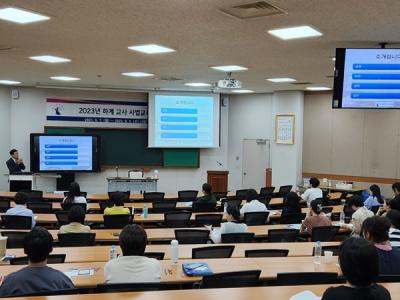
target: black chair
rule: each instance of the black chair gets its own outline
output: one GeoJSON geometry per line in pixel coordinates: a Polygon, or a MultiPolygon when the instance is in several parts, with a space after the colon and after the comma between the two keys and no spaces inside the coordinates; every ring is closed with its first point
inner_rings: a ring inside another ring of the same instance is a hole
{"type": "Polygon", "coordinates": [[[96,234],[94,233],[70,233],[60,234],[59,232],[58,236],[59,244],[60,247],[71,247],[90,246],[94,246],[95,244],[95,240],[96,234]]]}
{"type": "Polygon", "coordinates": [[[189,227],[190,224],[191,212],[183,211],[181,212],[168,212],[164,213],[164,223],[166,227],[173,228],[182,228],[189,227]]]}
{"type": "Polygon", "coordinates": [[[175,232],[175,239],[178,240],[179,244],[206,244],[208,240],[209,236],[209,232],[208,230],[196,229],[176,229],[175,232]]]}
{"type": "Polygon", "coordinates": [[[260,196],[265,197],[271,197],[272,199],[275,189],[275,187],[264,187],[260,189],[260,196]]]}
{"type": "Polygon", "coordinates": [[[245,257],[287,257],[289,252],[289,250],[285,249],[258,249],[254,250],[246,250],[245,253],[245,257]]]}
{"type": "Polygon", "coordinates": [[[223,214],[196,214],[195,217],[195,221],[196,227],[202,227],[205,225],[211,225],[214,227],[220,227],[223,218],[223,214]]]}
{"type": "Polygon", "coordinates": [[[67,211],[56,211],[55,213],[57,220],[58,227],[59,226],[65,225],[69,223],[69,219],[68,216],[69,212],[67,211]]]}
{"type": "Polygon", "coordinates": [[[241,198],[239,199],[243,200],[247,198],[247,194],[249,190],[250,189],[242,189],[240,190],[236,190],[235,197],[237,198],[241,198]]]}
{"type": "Polygon", "coordinates": [[[192,259],[201,259],[220,258],[229,258],[231,257],[235,247],[236,246],[228,245],[224,246],[210,246],[206,247],[194,248],[192,250],[192,259]]]}
{"type": "Polygon", "coordinates": [[[133,216],[129,214],[122,214],[118,215],[103,215],[104,222],[104,226],[105,228],[114,229],[121,229],[132,222],[133,216]]]}
{"type": "Polygon", "coordinates": [[[113,192],[108,192],[109,199],[111,199],[112,195],[116,193],[121,193],[125,194],[124,202],[130,202],[130,191],[115,191],[113,192]]]}
{"type": "Polygon", "coordinates": [[[271,197],[269,196],[260,196],[258,199],[258,201],[262,203],[267,207],[268,207],[271,200],[271,197]]]}
{"type": "Polygon", "coordinates": [[[132,292],[153,291],[166,290],[171,289],[171,285],[167,284],[155,283],[118,283],[116,284],[98,284],[96,290],[97,292],[102,293],[113,293],[132,292]]]}
{"type": "Polygon", "coordinates": [[[221,239],[222,243],[250,243],[253,239],[255,235],[256,234],[248,232],[244,232],[242,233],[231,233],[223,234],[221,235],[221,239]]]}
{"type": "Polygon", "coordinates": [[[251,270],[247,271],[231,272],[218,273],[210,275],[203,276],[202,280],[200,284],[200,288],[218,288],[241,287],[248,287],[257,286],[259,283],[259,277],[261,273],[261,270],[251,270]]]}
{"type": "Polygon", "coordinates": [[[290,191],[291,191],[292,187],[292,185],[287,185],[283,186],[280,186],[278,193],[278,197],[280,197],[285,198],[290,191]]]}
{"type": "Polygon", "coordinates": [[[269,217],[269,212],[250,212],[244,214],[244,222],[249,226],[261,225],[265,225],[267,223],[268,215],[269,217]]]}
{"type": "Polygon", "coordinates": [[[65,202],[61,203],[61,206],[63,210],[68,211],[72,208],[70,207],[76,206],[80,206],[86,213],[87,208],[87,204],[85,203],[63,203],[65,202]]]}
{"type": "MultiPolygon", "coordinates": [[[[81,191],[80,194],[80,196],[87,198],[87,194],[89,193],[81,191]]],[[[69,193],[69,191],[65,191],[64,193],[64,197],[68,197],[69,193]]]]}
{"type": "Polygon", "coordinates": [[[333,207],[329,207],[329,206],[327,207],[322,207],[321,210],[324,214],[328,214],[332,213],[333,209],[333,207]]]}
{"type": "Polygon", "coordinates": [[[196,201],[197,202],[193,202],[193,204],[192,208],[193,212],[212,212],[216,210],[216,203],[207,203],[196,201]]]}
{"type": "Polygon", "coordinates": [[[23,190],[19,192],[21,192],[25,193],[28,197],[29,198],[28,202],[39,202],[43,201],[43,191],[35,190],[23,190]]]}
{"type": "Polygon", "coordinates": [[[286,214],[282,214],[280,218],[280,224],[300,224],[302,221],[306,216],[306,214],[304,213],[288,213],[286,214]]]}
{"type": "Polygon", "coordinates": [[[222,206],[223,208],[226,202],[228,206],[240,207],[243,200],[243,199],[238,198],[234,197],[230,197],[230,198],[223,199],[222,202],[222,206]]]}
{"type": "Polygon", "coordinates": [[[143,198],[145,202],[162,201],[163,201],[165,197],[165,193],[161,192],[146,192],[143,194],[143,198]]]}
{"type": "Polygon", "coordinates": [[[7,229],[31,229],[32,225],[32,217],[27,216],[7,215],[2,215],[1,217],[3,226],[7,229]]]}
{"type": "Polygon", "coordinates": [[[5,213],[10,207],[11,209],[10,200],[6,199],[0,199],[0,213],[5,213]]]}
{"type": "Polygon", "coordinates": [[[333,272],[295,272],[291,273],[277,273],[277,284],[282,286],[295,285],[332,284],[337,283],[338,278],[338,274],[333,272]]]}
{"type": "Polygon", "coordinates": [[[374,205],[376,206],[372,206],[370,209],[375,215],[381,206],[379,205],[374,205]]]}
{"type": "Polygon", "coordinates": [[[103,213],[105,209],[111,207],[115,206],[114,205],[114,203],[110,201],[100,201],[99,203],[100,209],[103,213]]]}
{"type": "Polygon", "coordinates": [[[321,241],[319,242],[324,242],[333,241],[340,228],[339,226],[320,226],[316,227],[312,227],[312,236],[311,238],[312,242],[321,241]]]}
{"type": "Polygon", "coordinates": [[[160,201],[153,201],[152,206],[152,212],[155,213],[163,213],[173,211],[176,209],[177,201],[169,200],[164,200],[160,201]]]}
{"type": "Polygon", "coordinates": [[[268,242],[273,243],[293,242],[297,240],[299,234],[299,230],[295,229],[271,229],[269,230],[268,231],[268,242]]]}
{"type": "Polygon", "coordinates": [[[6,244],[7,249],[22,248],[24,248],[24,239],[28,232],[14,231],[2,231],[1,234],[2,236],[6,236],[7,238],[7,246],[6,244]]]}
{"type": "Polygon", "coordinates": [[[400,282],[400,275],[398,274],[380,274],[378,277],[376,282],[381,283],[400,282]]]}
{"type": "Polygon", "coordinates": [[[198,193],[198,191],[194,190],[181,190],[183,191],[178,191],[178,201],[181,202],[192,202],[196,201],[198,193]]]}
{"type": "Polygon", "coordinates": [[[144,255],[145,257],[152,258],[159,260],[163,260],[165,255],[165,253],[163,252],[145,252],[144,255]]]}
{"type": "MultiPolygon", "coordinates": [[[[333,256],[338,256],[339,254],[339,245],[335,246],[322,246],[322,253],[323,257],[325,255],[325,251],[329,251],[333,252],[333,256]]],[[[315,255],[314,250],[315,252],[315,248],[313,248],[313,256],[315,255]]]]}
{"type": "Polygon", "coordinates": [[[229,192],[213,192],[213,194],[217,200],[220,200],[222,198],[226,198],[228,193],[229,192]]]}
{"type": "MultiPolygon", "coordinates": [[[[47,259],[47,263],[50,264],[56,264],[63,263],[65,262],[66,254],[50,254],[47,259]]],[[[10,259],[10,265],[27,265],[29,262],[28,257],[26,256],[22,257],[17,257],[10,259]]]]}
{"type": "Polygon", "coordinates": [[[35,213],[51,213],[53,212],[52,207],[52,203],[50,202],[29,202],[26,204],[28,209],[30,209],[35,213]]]}

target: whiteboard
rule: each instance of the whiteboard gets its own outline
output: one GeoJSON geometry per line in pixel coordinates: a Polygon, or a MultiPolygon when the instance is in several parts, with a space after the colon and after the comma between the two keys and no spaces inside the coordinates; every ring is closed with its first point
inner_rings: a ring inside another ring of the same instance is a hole
{"type": "Polygon", "coordinates": [[[276,115],[275,137],[275,142],[278,144],[294,144],[294,140],[295,120],[295,116],[293,115],[276,115]]]}

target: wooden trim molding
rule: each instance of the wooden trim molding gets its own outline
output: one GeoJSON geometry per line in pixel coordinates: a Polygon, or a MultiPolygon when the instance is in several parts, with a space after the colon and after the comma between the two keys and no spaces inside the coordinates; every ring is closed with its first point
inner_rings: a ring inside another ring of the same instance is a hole
{"type": "Polygon", "coordinates": [[[391,178],[369,177],[359,176],[343,175],[333,174],[313,173],[303,172],[303,177],[308,178],[313,177],[322,178],[326,178],[332,180],[348,181],[355,182],[364,182],[375,183],[388,184],[392,184],[395,182],[400,182],[400,179],[391,178]]]}

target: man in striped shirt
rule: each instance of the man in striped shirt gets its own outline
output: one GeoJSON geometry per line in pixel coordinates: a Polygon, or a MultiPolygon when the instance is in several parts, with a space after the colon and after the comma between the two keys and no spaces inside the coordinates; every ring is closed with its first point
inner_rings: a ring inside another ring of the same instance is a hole
{"type": "Polygon", "coordinates": [[[389,240],[391,244],[392,247],[400,247],[400,211],[395,209],[392,209],[387,212],[386,217],[387,218],[388,218],[391,223],[391,227],[389,231],[389,240]]]}

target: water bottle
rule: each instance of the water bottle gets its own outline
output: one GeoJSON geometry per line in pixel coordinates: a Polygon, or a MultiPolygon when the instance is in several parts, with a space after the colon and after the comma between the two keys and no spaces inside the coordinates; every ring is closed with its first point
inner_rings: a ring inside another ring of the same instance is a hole
{"type": "Polygon", "coordinates": [[[342,211],[340,214],[340,224],[344,224],[345,222],[345,213],[342,211]]]}
{"type": "Polygon", "coordinates": [[[112,260],[116,258],[117,256],[116,250],[116,246],[114,245],[112,245],[110,249],[109,256],[109,260],[112,260]]]}
{"type": "Polygon", "coordinates": [[[146,218],[148,217],[148,208],[146,204],[144,204],[143,209],[143,217],[146,218]]]}
{"type": "Polygon", "coordinates": [[[314,248],[314,263],[317,264],[321,264],[322,247],[320,241],[317,241],[314,248]]]}
{"type": "Polygon", "coordinates": [[[224,213],[228,212],[227,211],[228,203],[226,200],[224,203],[224,213]]]}
{"type": "Polygon", "coordinates": [[[172,240],[171,243],[171,259],[173,264],[178,264],[179,252],[179,244],[177,240],[172,240]]]}
{"type": "Polygon", "coordinates": [[[135,211],[135,207],[132,206],[131,213],[132,216],[134,216],[135,211]]]}

